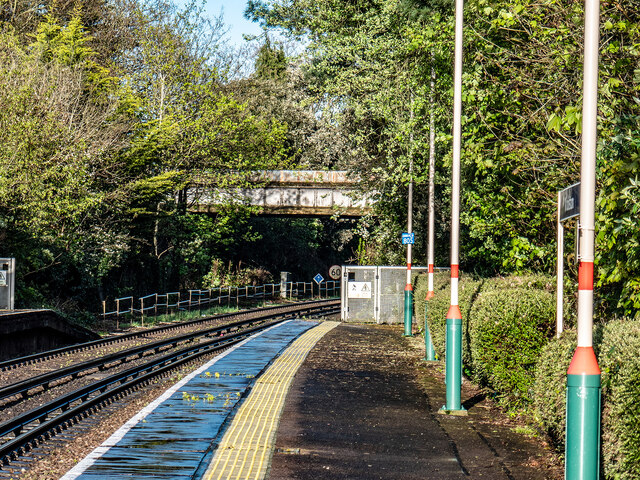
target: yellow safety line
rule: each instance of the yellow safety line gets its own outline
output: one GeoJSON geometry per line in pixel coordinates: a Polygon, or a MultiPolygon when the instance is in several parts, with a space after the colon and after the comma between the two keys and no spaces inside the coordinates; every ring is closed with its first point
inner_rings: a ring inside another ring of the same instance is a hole
{"type": "Polygon", "coordinates": [[[230,427],[225,434],[203,478],[207,480],[237,479],[242,480],[251,478],[258,480],[265,478],[269,461],[274,448],[276,429],[288,390],[295,374],[309,352],[321,337],[340,323],[337,322],[325,322],[307,331],[289,346],[257,380],[249,395],[240,407],[230,427]]]}

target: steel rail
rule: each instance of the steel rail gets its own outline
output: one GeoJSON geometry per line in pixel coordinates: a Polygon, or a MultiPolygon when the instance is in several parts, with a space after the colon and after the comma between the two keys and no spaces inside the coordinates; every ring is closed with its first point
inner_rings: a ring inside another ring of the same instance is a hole
{"type": "Polygon", "coordinates": [[[207,353],[211,353],[228,347],[241,341],[252,334],[284,321],[281,319],[181,350],[147,363],[113,375],[47,403],[0,425],[0,439],[12,434],[16,437],[0,445],[0,465],[9,463],[20,455],[21,451],[27,451],[32,447],[31,443],[45,440],[55,435],[56,431],[65,428],[65,424],[82,415],[90,409],[110,400],[147,381],[207,353]],[[40,423],[23,433],[24,428],[36,421],[40,423]],[[61,414],[47,420],[50,415],[61,409],[61,414]],[[76,401],[82,401],[80,405],[72,406],[76,401]],[[107,389],[114,385],[118,385],[113,388],[107,389]]]}
{"type": "MultiPolygon", "coordinates": [[[[176,347],[180,344],[188,342],[200,337],[205,337],[229,332],[255,323],[259,323],[271,318],[276,318],[280,315],[266,314],[254,318],[181,335],[167,339],[157,341],[83,362],[33,377],[11,384],[0,389],[0,400],[17,395],[25,397],[29,391],[42,386],[46,389],[52,383],[67,377],[77,378],[80,373],[97,368],[103,370],[110,364],[117,362],[123,363],[126,359],[135,357],[140,358],[145,352],[154,351],[158,353],[162,348],[167,346],[176,347]]],[[[282,313],[287,317],[290,313],[282,313]]]]}
{"type": "MultiPolygon", "coordinates": [[[[205,342],[200,343],[113,375],[76,390],[0,425],[0,439],[14,434],[14,438],[0,445],[0,466],[10,463],[14,459],[29,451],[39,443],[44,442],[87,416],[87,412],[93,409],[99,409],[113,402],[116,397],[121,397],[130,393],[150,380],[201,356],[221,350],[241,341],[252,334],[282,322],[291,316],[301,312],[288,312],[285,317],[205,342]],[[57,411],[61,411],[54,418],[47,418],[57,411]],[[39,423],[27,430],[35,421],[39,423]],[[72,405],[80,401],[79,405],[72,405]]],[[[339,305],[335,302],[331,305],[317,305],[309,310],[315,310],[314,314],[327,315],[339,312],[339,305]]]]}
{"type": "Polygon", "coordinates": [[[51,359],[61,355],[95,348],[139,337],[143,337],[167,331],[186,328],[213,321],[245,316],[262,312],[283,312],[303,313],[310,307],[316,306],[320,307],[336,305],[339,300],[318,300],[320,301],[302,302],[291,305],[250,309],[242,311],[211,316],[184,322],[179,322],[149,329],[142,331],[112,336],[105,338],[73,345],[0,362],[0,371],[10,370],[21,366],[51,359]]]}

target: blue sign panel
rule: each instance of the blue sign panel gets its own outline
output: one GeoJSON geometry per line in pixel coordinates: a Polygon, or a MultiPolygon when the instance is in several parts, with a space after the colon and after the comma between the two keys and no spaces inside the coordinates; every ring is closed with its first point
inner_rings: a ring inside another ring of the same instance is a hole
{"type": "Polygon", "coordinates": [[[413,232],[411,233],[402,233],[402,243],[403,245],[410,244],[414,244],[415,237],[413,232]]]}
{"type": "Polygon", "coordinates": [[[324,280],[323,276],[319,273],[317,275],[313,277],[313,279],[318,285],[322,283],[324,280]]]}

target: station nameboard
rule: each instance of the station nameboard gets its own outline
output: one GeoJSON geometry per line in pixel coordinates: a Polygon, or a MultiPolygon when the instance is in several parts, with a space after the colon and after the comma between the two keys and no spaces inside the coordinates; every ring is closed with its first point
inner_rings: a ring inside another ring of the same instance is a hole
{"type": "Polygon", "coordinates": [[[559,203],[558,207],[559,211],[559,218],[561,222],[579,215],[580,213],[580,182],[570,186],[559,192],[559,203]]]}

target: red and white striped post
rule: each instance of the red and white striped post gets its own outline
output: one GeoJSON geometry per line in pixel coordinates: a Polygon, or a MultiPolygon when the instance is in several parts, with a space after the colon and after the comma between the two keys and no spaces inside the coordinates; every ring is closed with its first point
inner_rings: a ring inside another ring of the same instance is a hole
{"type": "MultiPolygon", "coordinates": [[[[412,258],[412,249],[413,245],[411,241],[407,244],[407,259],[406,282],[404,297],[404,336],[413,336],[412,330],[413,310],[413,303],[414,295],[411,276],[412,258]]],[[[413,209],[413,190],[414,186],[413,173],[413,120],[414,116],[413,111],[414,105],[413,92],[411,95],[410,128],[410,143],[409,174],[408,199],[407,231],[409,235],[413,233],[413,221],[412,217],[413,209]]]]}
{"type": "Polygon", "coordinates": [[[565,456],[565,479],[598,480],[600,471],[601,374],[593,348],[593,290],[595,247],[595,204],[597,125],[598,75],[599,43],[599,0],[585,0],[584,77],[583,93],[580,201],[580,223],[579,227],[580,247],[578,278],[578,334],[577,347],[567,373],[566,435],[565,456]]]}
{"type": "Polygon", "coordinates": [[[461,403],[462,363],[462,317],[458,302],[459,258],[460,189],[461,138],[462,82],[463,50],[463,16],[464,0],[456,0],[454,72],[454,99],[453,132],[452,185],[451,216],[451,299],[450,306],[447,316],[445,366],[446,382],[446,404],[441,409],[444,413],[459,414],[466,412],[461,403]]]}
{"type": "MultiPolygon", "coordinates": [[[[435,68],[432,64],[431,72],[430,93],[430,123],[429,127],[430,133],[429,138],[430,142],[429,151],[429,183],[428,206],[428,290],[425,300],[425,322],[424,326],[425,350],[425,356],[424,360],[431,361],[436,361],[436,356],[428,322],[428,306],[429,302],[434,296],[434,272],[435,208],[434,204],[435,196],[435,188],[434,184],[435,178],[435,114],[434,110],[435,100],[434,96],[435,88],[435,68]]],[[[431,56],[433,62],[433,53],[431,56]]]]}

